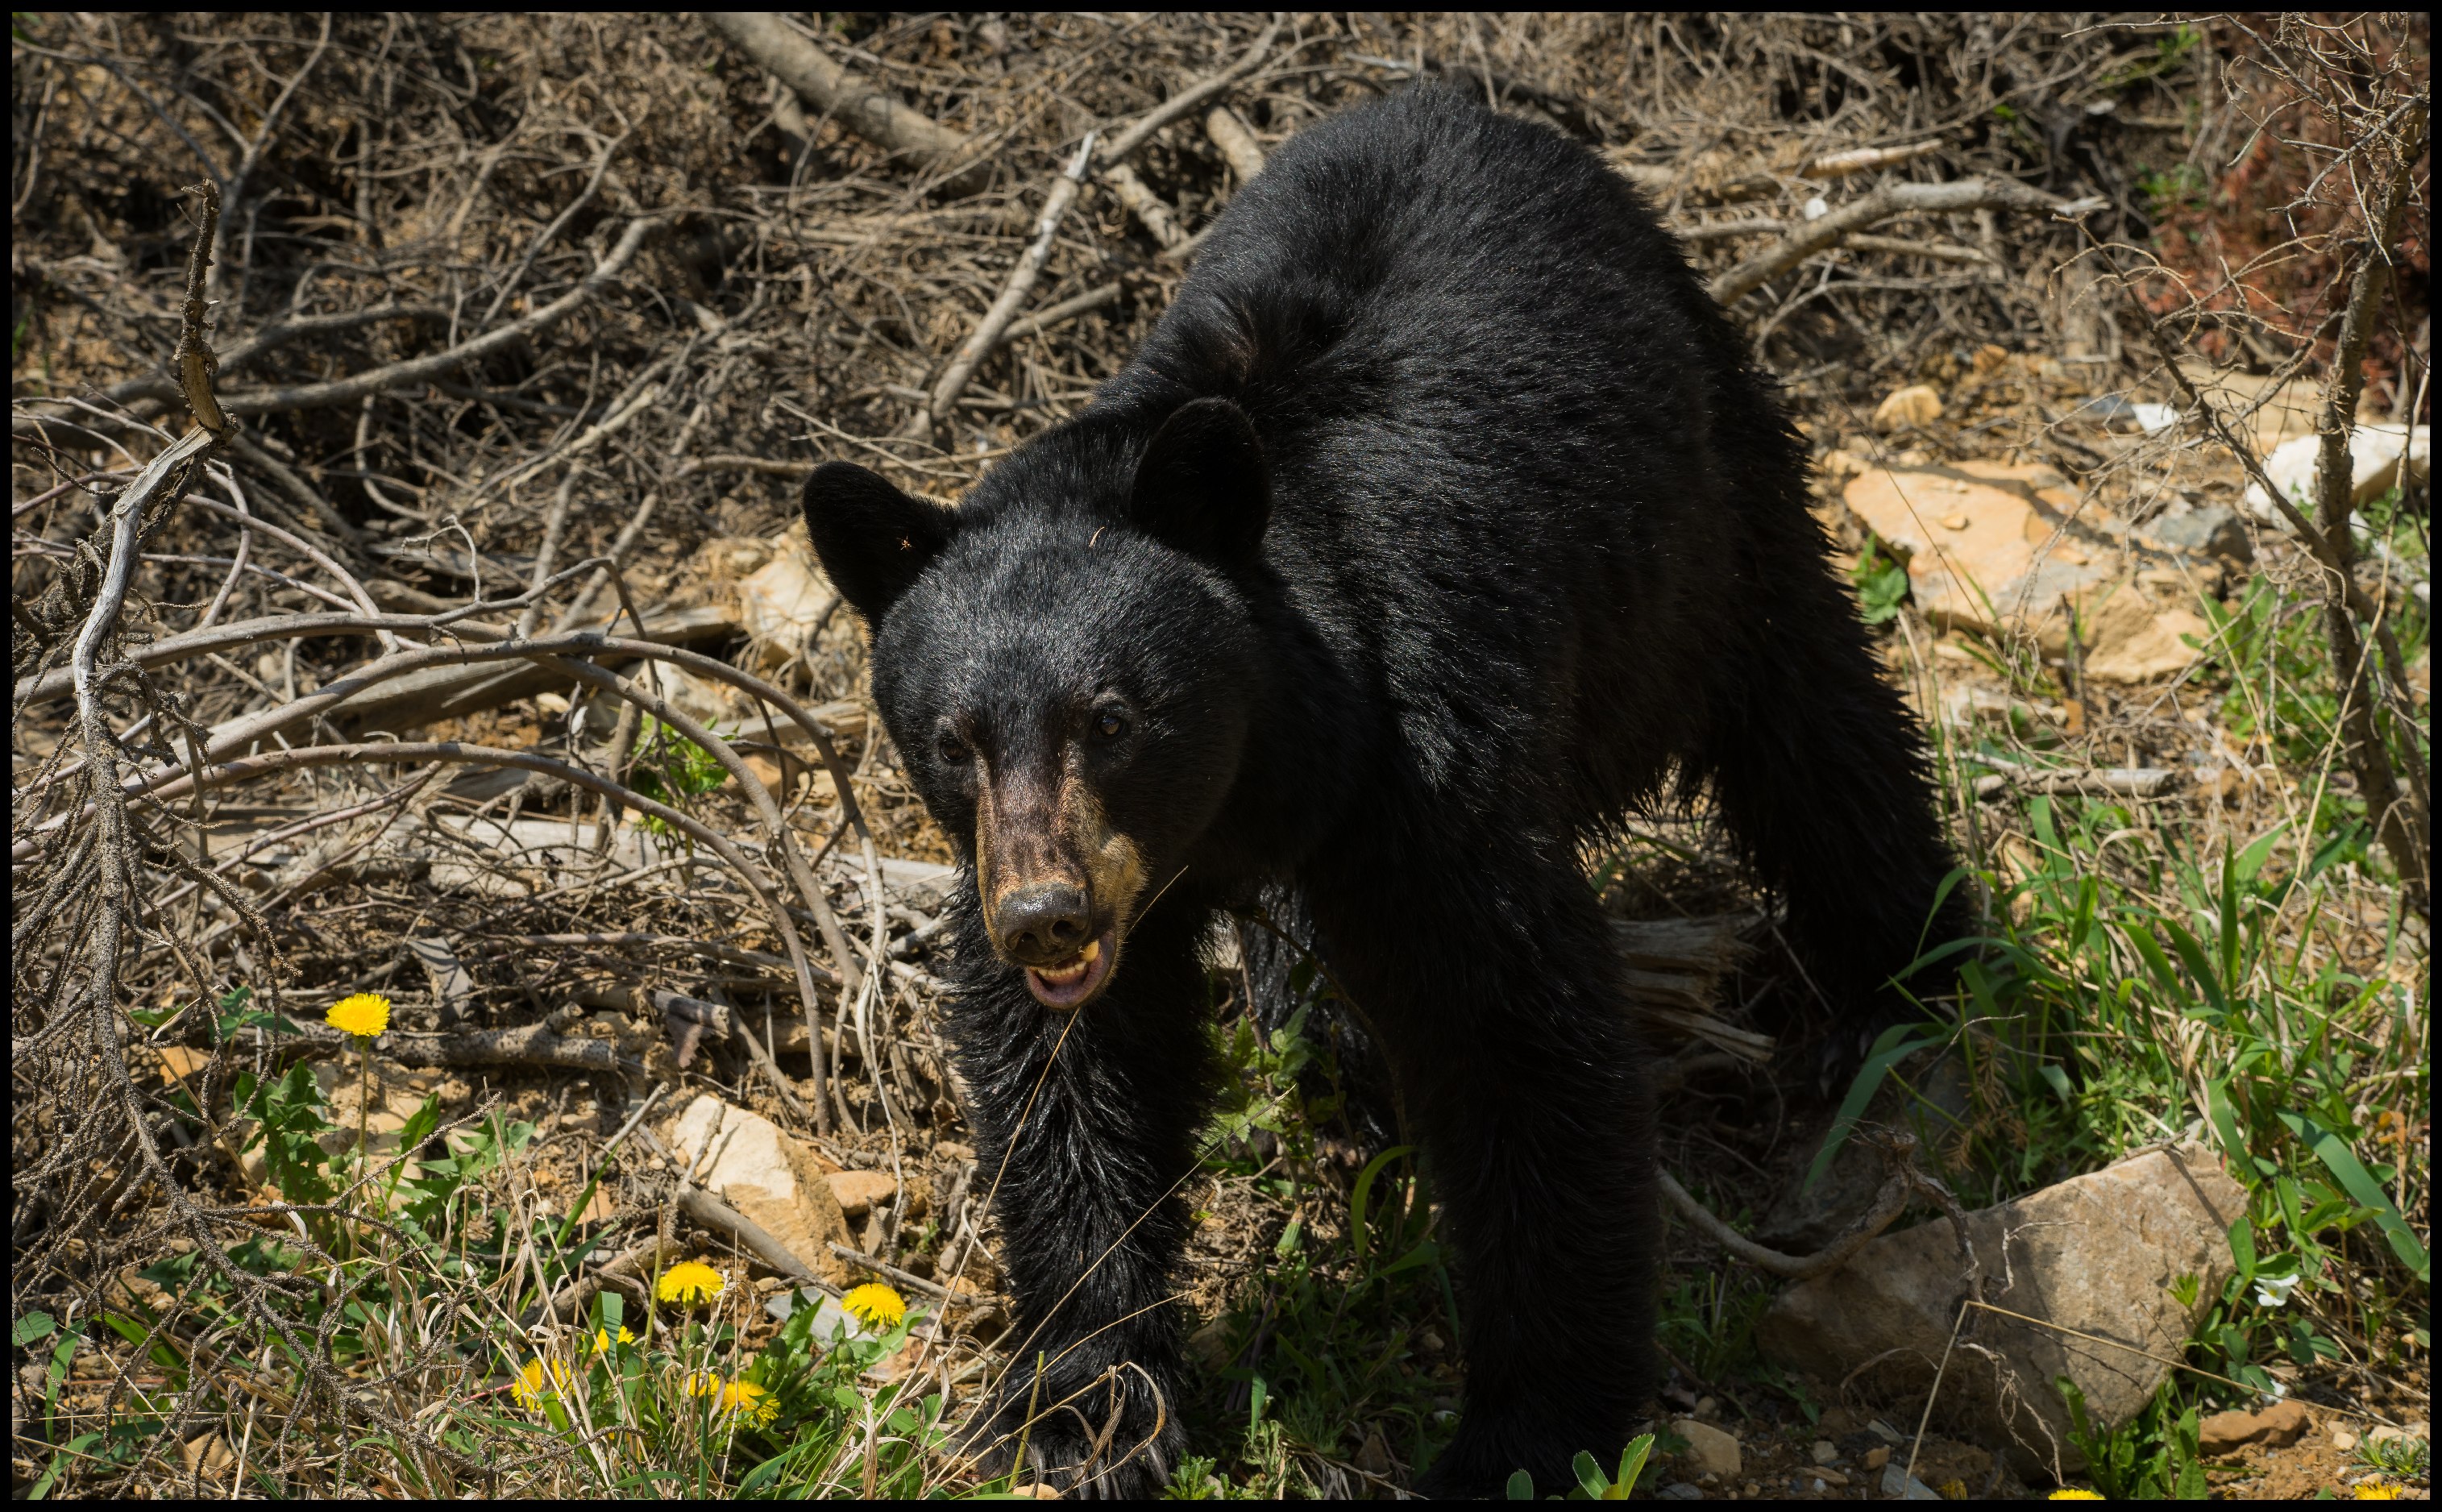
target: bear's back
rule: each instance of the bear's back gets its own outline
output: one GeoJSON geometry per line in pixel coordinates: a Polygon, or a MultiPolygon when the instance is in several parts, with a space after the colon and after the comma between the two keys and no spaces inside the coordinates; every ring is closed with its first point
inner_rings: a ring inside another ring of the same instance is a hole
{"type": "Polygon", "coordinates": [[[1286,143],[1217,222],[1171,310],[1096,408],[1158,415],[1184,399],[1217,393],[1252,415],[1273,471],[1276,502],[1266,552],[1308,619],[1364,662],[1398,710],[1406,743],[1433,785],[1462,785],[1493,765],[1551,775],[1555,813],[1608,805],[1653,781],[1674,708],[1694,714],[1704,574],[1739,558],[1737,516],[1780,487],[1741,488],[1741,472],[1786,473],[1786,427],[1743,373],[1740,343],[1637,192],[1581,146],[1446,88],[1415,89],[1316,124],[1286,143]],[[1644,710],[1636,732],[1613,723],[1628,708],[1644,710]]]}

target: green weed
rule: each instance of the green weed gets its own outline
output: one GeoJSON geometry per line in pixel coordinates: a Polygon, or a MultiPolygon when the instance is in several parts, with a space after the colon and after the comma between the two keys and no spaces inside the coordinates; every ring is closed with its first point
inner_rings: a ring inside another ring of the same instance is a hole
{"type": "Polygon", "coordinates": [[[2071,1415],[2071,1437],[2096,1490],[2108,1500],[2208,1500],[2210,1493],[2200,1453],[2198,1415],[2195,1406],[2179,1406],[2174,1390],[2168,1387],[2133,1418],[2115,1428],[2100,1428],[2091,1421],[2081,1391],[2065,1375],[2055,1381],[2071,1415]]]}

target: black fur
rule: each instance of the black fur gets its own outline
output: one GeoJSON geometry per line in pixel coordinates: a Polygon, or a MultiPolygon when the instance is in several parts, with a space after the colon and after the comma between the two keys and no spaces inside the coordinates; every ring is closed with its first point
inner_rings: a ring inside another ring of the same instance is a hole
{"type": "Polygon", "coordinates": [[[1048,1352],[1044,1404],[1084,1390],[1112,1362],[1142,1368],[1031,1429],[1039,1465],[1078,1464],[1117,1389],[1128,1403],[1106,1461],[1149,1437],[1148,1451],[1086,1488],[1143,1492],[1177,1460],[1178,1320],[1164,1303],[1186,1222],[1178,1193],[1212,1081],[1194,947],[1212,913],[1273,884],[1296,889],[1332,969],[1377,1030],[1428,1148],[1460,1264],[1467,1377],[1462,1428],[1425,1481],[1436,1493],[1492,1494],[1521,1466],[1557,1491],[1578,1449],[1609,1464],[1650,1393],[1657,1226],[1646,1055],[1623,1010],[1614,952],[1579,863],[1580,846],[1677,781],[1707,780],[1762,878],[1780,890],[1813,979],[1856,1024],[1889,1011],[1881,984],[1913,958],[1947,868],[1912,720],[1875,665],[1806,503],[1805,457],[1768,382],[1637,195],[1583,148],[1449,92],[1415,91],[1319,124],[1290,141],[1223,215],[1154,337],[1084,416],[1021,447],[949,518],[826,467],[806,491],[811,534],[833,578],[874,627],[875,697],[928,807],[955,838],[974,834],[975,764],[942,756],[941,730],[1007,763],[1079,762],[1116,828],[1139,846],[1151,884],[1109,988],[1072,1016],[1043,1009],[993,952],[968,900],[952,1028],[990,1174],[1010,1160],[996,1207],[1021,1315],[1001,1428],[1021,1416],[1036,1350],[1048,1352]],[[1123,738],[1099,746],[1080,733],[1097,700],[1117,693],[1138,713],[1123,738]],[[1157,1437],[1148,1380],[1172,1405],[1157,1437]]]}

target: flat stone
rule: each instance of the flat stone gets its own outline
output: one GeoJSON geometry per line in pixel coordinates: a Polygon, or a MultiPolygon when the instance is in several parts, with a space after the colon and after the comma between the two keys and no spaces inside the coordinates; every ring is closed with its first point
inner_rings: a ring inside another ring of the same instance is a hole
{"type": "Polygon", "coordinates": [[[1834,1444],[1827,1440],[1817,1440],[1811,1445],[1810,1454],[1813,1461],[1816,1466],[1829,1466],[1838,1457],[1839,1451],[1834,1444]]]}
{"type": "Polygon", "coordinates": [[[720,1198],[763,1230],[822,1280],[839,1285],[848,1280],[844,1264],[829,1251],[829,1243],[849,1243],[847,1223],[813,1152],[761,1117],[705,1094],[697,1098],[672,1124],[668,1143],[696,1185],[720,1198]]]}
{"type": "Polygon", "coordinates": [[[2229,1411],[2209,1415],[2199,1423],[2199,1449],[2206,1455],[2225,1455],[2255,1443],[2283,1448],[2303,1436],[2311,1425],[2311,1417],[2305,1406],[2293,1400],[2282,1400],[2257,1412],[2229,1411]]]}
{"type": "Polygon", "coordinates": [[[2252,546],[2237,512],[2227,504],[2195,502],[2183,500],[2176,501],[2137,528],[2140,538],[2166,552],[2192,554],[2244,562],[2252,558],[2252,546]]]}
{"type": "Polygon", "coordinates": [[[897,1192],[897,1184],[888,1173],[870,1170],[852,1170],[829,1174],[825,1177],[845,1217],[853,1218],[865,1216],[876,1202],[889,1200],[897,1192]]]}
{"type": "Polygon", "coordinates": [[[1714,1475],[1726,1479],[1738,1475],[1741,1467],[1741,1451],[1738,1439],[1727,1431],[1691,1418],[1683,1418],[1671,1423],[1671,1430],[1690,1446],[1682,1457],[1683,1467],[1696,1476],[1714,1475]]]}
{"type": "Polygon", "coordinates": [[[2141,683],[2178,673],[2199,654],[2185,637],[2209,637],[2212,628],[2193,609],[2196,590],[2165,567],[2145,568],[2142,534],[2132,551],[2130,527],[2090,501],[2083,506],[2064,478],[2047,465],[1971,462],[1871,468],[1850,482],[1842,492],[1848,507],[1886,543],[1907,555],[1911,597],[1939,628],[1983,635],[2028,634],[2051,657],[2065,654],[2073,618],[2080,630],[2084,675],[2141,683]]]}
{"type": "Polygon", "coordinates": [[[1862,1370],[1860,1389],[1886,1400],[1928,1391],[1947,1352],[1935,1411],[1937,1425],[1967,1442],[2004,1445],[2021,1474],[2064,1478],[2084,1464],[2072,1446],[2068,1412],[2052,1382],[2065,1375],[2079,1388],[2096,1423],[2116,1428],[2150,1401],[2201,1314],[2232,1271],[2227,1226],[2245,1210],[2244,1193],[2209,1150],[2195,1145],[2147,1154],[1967,1217],[1987,1303],[2074,1332],[2066,1334],[1988,1313],[1971,1319],[1959,1349],[1948,1348],[1967,1291],[1951,1223],[1940,1220],[1877,1239],[1841,1270],[1797,1284],[1777,1301],[1758,1325],[1757,1344],[1772,1362],[1836,1383],[1862,1370]],[[2182,1306],[2171,1288],[2192,1277],[2196,1303],[2182,1306]]]}

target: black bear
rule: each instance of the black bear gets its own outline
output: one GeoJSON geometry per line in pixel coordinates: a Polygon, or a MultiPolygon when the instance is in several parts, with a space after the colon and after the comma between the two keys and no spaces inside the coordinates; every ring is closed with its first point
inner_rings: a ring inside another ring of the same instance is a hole
{"type": "Polygon", "coordinates": [[[916,789],[965,859],[950,1029],[978,1135],[1017,1307],[1014,1365],[976,1443],[1006,1466],[1031,1400],[1029,1459],[1057,1483],[1109,1496],[1157,1488],[1178,1458],[1182,1347],[1172,1283],[1214,1054],[1198,948],[1215,914],[1271,885],[1296,889],[1334,976],[1378,1032],[1424,1142],[1463,1290],[1465,1411],[1424,1489],[1492,1495],[1521,1467],[1557,1491],[1576,1450],[1615,1456],[1651,1394],[1658,1222],[1648,1058],[1624,1006],[1620,969],[1580,857],[1623,813],[1701,780],[1786,915],[1813,983],[1859,1029],[1894,1013],[1888,979],[1961,923],[1935,900],[1948,868],[1915,723],[1883,681],[1807,505],[1806,457],[1769,382],[1639,196],[1584,147],[1451,92],[1427,88],[1348,112],[1298,135],[1226,209],[1151,339],[1084,414],[1026,443],[948,510],[836,461],[807,481],[803,509],[820,562],[871,631],[873,694],[916,789]]]}

